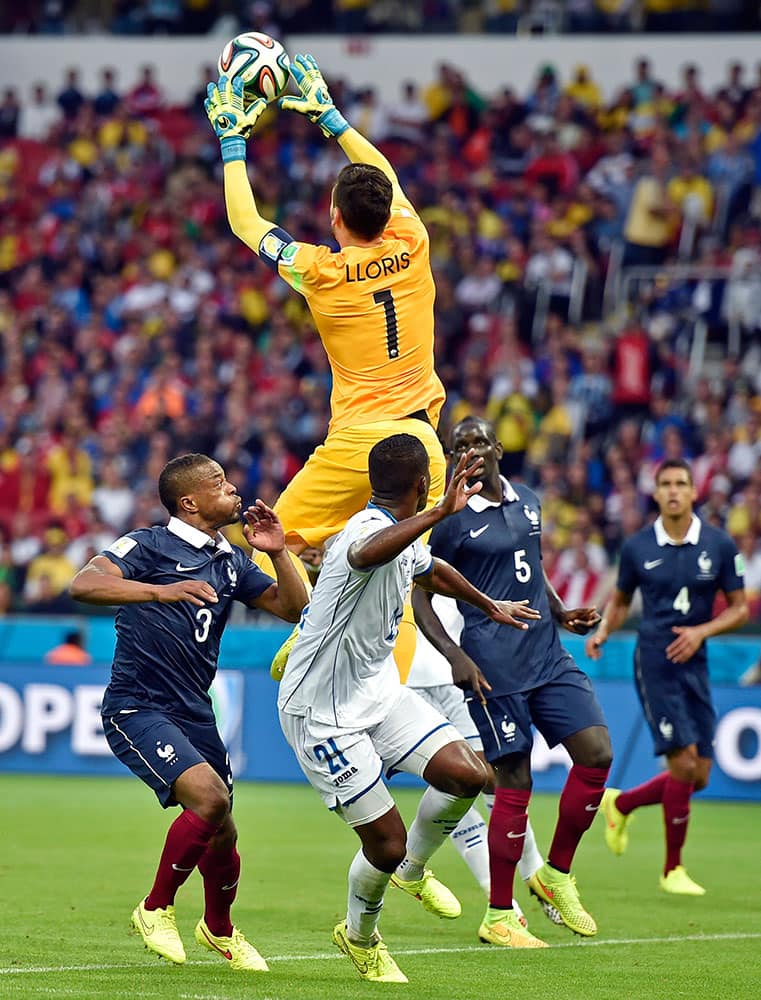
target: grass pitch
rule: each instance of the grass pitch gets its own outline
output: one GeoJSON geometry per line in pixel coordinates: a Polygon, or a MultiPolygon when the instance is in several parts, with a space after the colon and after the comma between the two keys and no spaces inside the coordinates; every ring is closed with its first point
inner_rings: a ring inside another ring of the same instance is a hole
{"type": "MultiPolygon", "coordinates": [[[[478,944],[475,934],[486,902],[453,847],[447,843],[434,860],[435,871],[461,898],[464,913],[458,921],[441,922],[391,887],[380,926],[392,953],[411,981],[408,986],[362,983],[348,960],[331,945],[331,928],[345,914],[346,870],[356,847],[356,837],[326,810],[307,786],[238,784],[235,810],[244,869],[233,918],[271,964],[269,975],[235,973],[195,944],[192,929],[201,912],[202,884],[195,873],[177,896],[178,923],[189,956],[186,965],[175,968],[143,950],[141,941],[128,933],[130,912],[150,885],[171,812],[164,815],[152,795],[136,780],[0,775],[0,997],[15,1000],[31,997],[184,1000],[349,1000],[371,993],[397,993],[413,1000],[689,1000],[758,998],[761,967],[761,898],[758,890],[760,805],[694,802],[685,866],[709,890],[703,899],[668,897],[657,889],[663,848],[660,809],[640,810],[632,826],[629,852],[619,859],[606,852],[599,818],[582,843],[575,868],[582,897],[601,927],[597,938],[582,940],[550,924],[520,886],[518,893],[534,931],[552,946],[550,950],[509,952],[478,944]]],[[[557,796],[535,796],[530,810],[541,848],[546,850],[555,820],[557,796]]],[[[419,793],[400,789],[396,796],[406,820],[412,816],[419,793]]]]}

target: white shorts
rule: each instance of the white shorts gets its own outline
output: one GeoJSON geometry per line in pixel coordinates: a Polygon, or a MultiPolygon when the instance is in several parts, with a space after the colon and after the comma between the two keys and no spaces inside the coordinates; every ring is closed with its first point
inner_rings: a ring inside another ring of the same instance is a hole
{"type": "Polygon", "coordinates": [[[469,712],[463,691],[451,683],[426,687],[417,687],[413,685],[410,689],[414,691],[449,720],[474,751],[483,751],[483,746],[481,738],[469,712]]]}
{"type": "Polygon", "coordinates": [[[427,764],[441,747],[463,738],[445,717],[410,689],[403,687],[383,720],[369,729],[350,732],[312,721],[311,717],[279,713],[281,726],[286,739],[294,751],[302,771],[330,809],[335,810],[351,828],[371,822],[395,806],[383,779],[402,771],[422,777],[427,764]]]}

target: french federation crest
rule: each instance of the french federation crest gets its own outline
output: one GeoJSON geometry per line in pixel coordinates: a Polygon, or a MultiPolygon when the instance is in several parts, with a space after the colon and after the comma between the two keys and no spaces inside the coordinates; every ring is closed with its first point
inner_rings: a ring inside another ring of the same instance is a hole
{"type": "Polygon", "coordinates": [[[237,583],[237,572],[235,568],[231,563],[226,563],[226,570],[231,584],[234,589],[237,583]]]}
{"type": "Polygon", "coordinates": [[[539,523],[539,515],[537,511],[531,509],[528,505],[523,505],[523,512],[533,527],[537,527],[539,523]]]}
{"type": "Polygon", "coordinates": [[[712,565],[712,561],[707,552],[703,550],[698,557],[697,563],[701,575],[705,576],[711,574],[712,565]]]}

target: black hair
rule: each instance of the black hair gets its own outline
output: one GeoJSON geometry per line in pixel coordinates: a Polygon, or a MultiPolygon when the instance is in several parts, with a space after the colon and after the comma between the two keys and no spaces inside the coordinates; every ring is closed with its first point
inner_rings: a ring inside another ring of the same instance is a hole
{"type": "Polygon", "coordinates": [[[686,471],[690,484],[693,484],[693,480],[691,468],[688,462],[684,459],[666,459],[657,468],[655,475],[655,482],[657,487],[661,474],[668,469],[680,469],[686,471]]]}
{"type": "Polygon", "coordinates": [[[198,479],[198,471],[201,467],[210,465],[214,460],[205,455],[197,453],[191,453],[171,459],[164,467],[159,475],[158,486],[159,496],[162,504],[172,516],[177,513],[179,499],[191,489],[198,479]]]}
{"type": "Polygon", "coordinates": [[[344,224],[350,232],[366,240],[372,240],[381,235],[389,220],[393,190],[391,182],[384,172],[374,165],[362,163],[351,163],[344,167],[338,175],[333,192],[333,203],[340,211],[344,224]]]}
{"type": "Polygon", "coordinates": [[[398,499],[415,487],[420,477],[426,474],[429,464],[428,454],[422,442],[413,435],[401,433],[386,438],[377,443],[370,451],[368,461],[370,482],[374,494],[398,499]]]}

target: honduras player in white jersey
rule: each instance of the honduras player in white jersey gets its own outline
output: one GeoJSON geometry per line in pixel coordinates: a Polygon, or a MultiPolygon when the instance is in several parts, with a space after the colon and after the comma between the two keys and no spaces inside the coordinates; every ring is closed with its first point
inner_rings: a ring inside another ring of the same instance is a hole
{"type": "Polygon", "coordinates": [[[392,653],[404,601],[413,581],[429,590],[472,603],[494,621],[522,629],[539,615],[524,602],[494,602],[442,560],[433,559],[420,537],[445,518],[461,509],[480,485],[466,486],[481,463],[468,452],[461,457],[443,500],[425,511],[430,481],[427,451],[417,437],[398,433],[375,444],[368,457],[372,496],[367,509],[353,516],[328,551],[280,687],[278,702],[282,729],[304,773],[326,803],[356,830],[362,845],[349,868],[348,917],[334,928],[333,939],[365,979],[384,982],[407,982],[378,933],[377,926],[387,885],[391,879],[441,917],[459,916],[459,901],[426,869],[426,863],[467,812],[487,779],[483,764],[448,720],[400,681],[392,653]],[[400,770],[416,774],[429,783],[408,834],[383,779],[400,770]]]}

